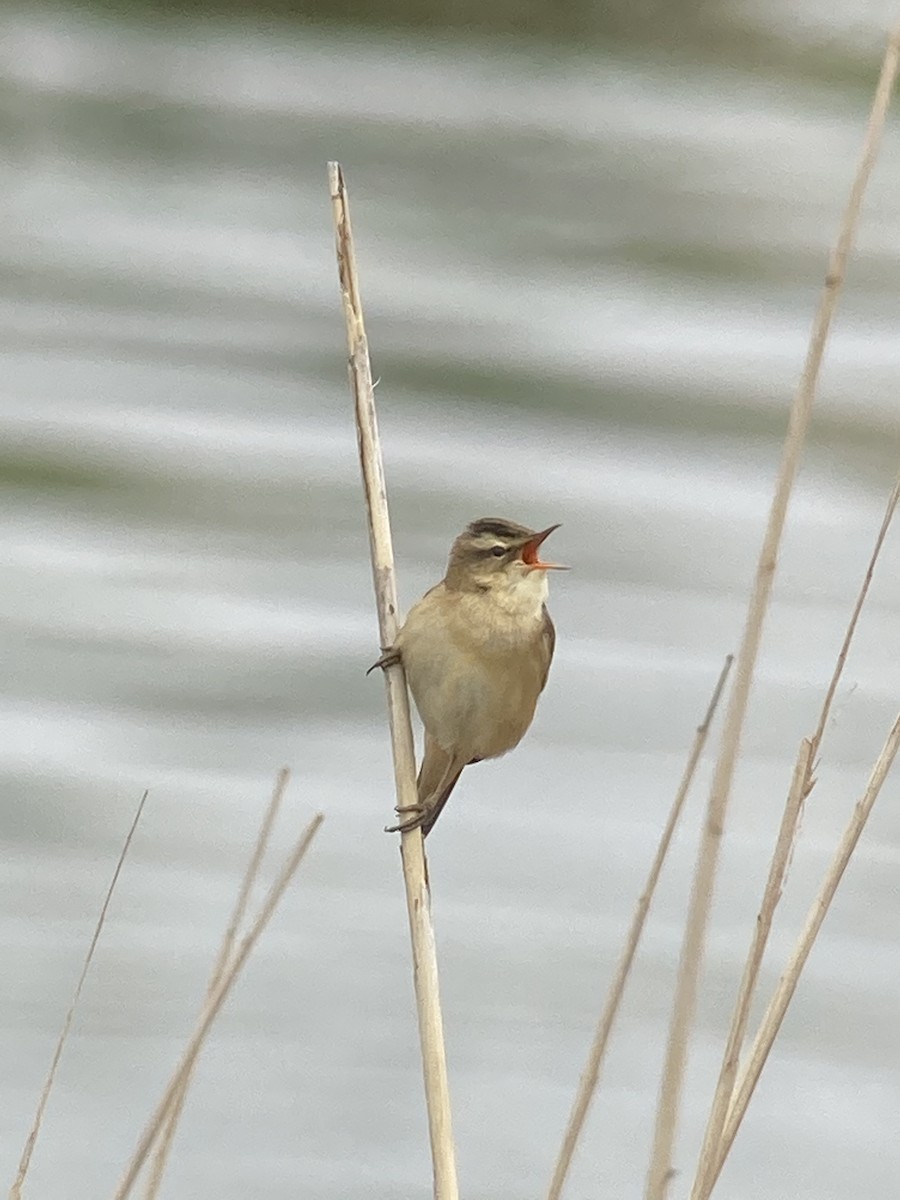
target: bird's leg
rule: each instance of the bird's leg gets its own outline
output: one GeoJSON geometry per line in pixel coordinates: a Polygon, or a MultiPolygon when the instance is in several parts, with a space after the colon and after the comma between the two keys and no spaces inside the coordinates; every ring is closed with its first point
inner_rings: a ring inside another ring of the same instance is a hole
{"type": "MultiPolygon", "coordinates": [[[[395,805],[395,811],[398,815],[407,814],[412,814],[418,816],[422,814],[426,811],[426,805],[420,798],[414,804],[408,805],[395,805]]],[[[422,771],[424,768],[424,761],[417,777],[417,788],[421,788],[422,778],[422,771]]],[[[399,826],[395,829],[385,830],[392,833],[398,830],[399,826]]]]}
{"type": "Polygon", "coordinates": [[[419,827],[423,828],[426,834],[436,820],[462,769],[457,759],[451,756],[437,785],[425,799],[414,805],[398,806],[395,810],[398,814],[409,813],[413,815],[393,827],[386,827],[384,832],[408,832],[419,827]]]}

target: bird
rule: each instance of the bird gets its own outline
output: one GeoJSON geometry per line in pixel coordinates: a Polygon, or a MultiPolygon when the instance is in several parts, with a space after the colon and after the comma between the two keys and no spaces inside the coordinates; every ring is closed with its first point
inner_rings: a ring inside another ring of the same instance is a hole
{"type": "Polygon", "coordinates": [[[424,750],[417,781],[417,804],[396,809],[403,820],[385,831],[406,832],[418,827],[426,837],[434,826],[465,766],[503,755],[517,746],[532,722],[538,699],[546,684],[555,646],[555,629],[546,605],[549,571],[568,569],[560,564],[540,561],[538,549],[559,524],[537,531],[501,518],[485,517],[471,522],[453,542],[444,578],[412,607],[393,643],[369,670],[401,663],[424,728],[424,750]]]}

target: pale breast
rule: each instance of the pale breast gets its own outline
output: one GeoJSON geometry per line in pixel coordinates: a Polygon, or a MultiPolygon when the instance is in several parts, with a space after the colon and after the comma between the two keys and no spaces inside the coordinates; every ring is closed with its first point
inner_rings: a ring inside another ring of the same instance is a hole
{"type": "Polygon", "coordinates": [[[407,678],[423,724],[443,748],[471,759],[496,757],[515,747],[531,723],[548,664],[543,629],[543,616],[525,622],[493,603],[487,606],[477,594],[441,594],[439,585],[411,610],[398,640],[407,678]]]}

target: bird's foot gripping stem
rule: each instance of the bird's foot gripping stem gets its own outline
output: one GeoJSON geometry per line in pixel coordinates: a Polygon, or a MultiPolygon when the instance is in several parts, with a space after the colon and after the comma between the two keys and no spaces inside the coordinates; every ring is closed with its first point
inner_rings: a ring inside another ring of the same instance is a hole
{"type": "Polygon", "coordinates": [[[379,667],[385,669],[401,662],[401,656],[399,650],[391,647],[383,650],[382,656],[367,669],[366,676],[379,667]]]}
{"type": "Polygon", "coordinates": [[[385,827],[385,832],[390,833],[400,832],[405,833],[422,826],[427,822],[430,811],[428,807],[418,804],[405,806],[396,806],[395,811],[400,815],[408,813],[412,816],[392,827],[385,827]]]}

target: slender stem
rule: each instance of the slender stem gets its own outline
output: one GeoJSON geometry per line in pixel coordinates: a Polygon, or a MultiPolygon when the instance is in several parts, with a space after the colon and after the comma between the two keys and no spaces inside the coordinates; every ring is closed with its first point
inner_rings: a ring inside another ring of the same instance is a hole
{"type": "MultiPolygon", "coordinates": [[[[283,767],[278,773],[270,801],[264,814],[253,850],[238,891],[234,906],[206,991],[207,999],[215,989],[223,975],[234,950],[238,932],[244,920],[249,901],[290,777],[289,769],[283,767]]],[[[146,1200],[156,1200],[168,1160],[178,1123],[182,1114],[196,1059],[187,1070],[174,1096],[152,1160],[144,1196],[146,1200]]]]}
{"type": "Polygon", "coordinates": [[[799,750],[762,901],[733,1012],[731,1023],[690,1200],[699,1200],[707,1195],[732,1093],[752,1002],[775,911],[781,895],[803,803],[811,787],[812,742],[804,738],[799,750]]]}
{"type": "Polygon", "coordinates": [[[805,964],[845,870],[900,747],[900,715],[897,716],[871,772],[865,792],[856,805],[839,843],[791,956],[766,1010],[748,1056],[747,1063],[737,1082],[732,1103],[728,1111],[717,1159],[713,1166],[709,1189],[713,1188],[742,1121],[805,964]]]}
{"type": "MultiPolygon", "coordinates": [[[[349,347],[349,374],[355,401],[357,434],[368,518],[373,577],[381,645],[385,650],[392,645],[398,630],[398,608],[388,507],[377,425],[374,392],[353,244],[346,187],[340,165],[333,161],[328,168],[336,238],[338,266],[349,347]]],[[[435,1200],[459,1200],[436,955],[424,845],[420,828],[401,834],[401,853],[412,949],[414,983],[433,1169],[435,1200]]],[[[416,804],[415,761],[408,697],[403,669],[399,663],[384,670],[398,807],[410,807],[416,804]]]]}
{"type": "Polygon", "coordinates": [[[711,1191],[728,1107],[731,1102],[741,1048],[776,905],[779,901],[803,802],[813,787],[815,765],[829,716],[863,606],[872,582],[875,568],[900,497],[900,476],[889,495],[884,515],[825,695],[816,729],[812,737],[801,744],[758,918],[732,1017],[732,1022],[691,1194],[691,1200],[706,1200],[711,1191]]]}
{"type": "Polygon", "coordinates": [[[708,736],[709,730],[733,661],[730,654],[725,660],[703,719],[698,728],[650,870],[643,890],[639,898],[620,960],[600,1016],[585,1068],[581,1078],[548,1193],[548,1200],[559,1200],[587,1114],[598,1084],[602,1064],[614,1021],[616,1017],[666,856],[708,736]]]}
{"type": "Polygon", "coordinates": [[[209,993],[194,1030],[164,1093],[142,1134],[132,1158],[115,1193],[114,1200],[126,1200],[156,1138],[185,1079],[192,1069],[201,1046],[233,985],[307,851],[324,819],[323,814],[316,814],[305,829],[272,885],[258,914],[232,956],[214,989],[209,993]]]}
{"type": "Polygon", "coordinates": [[[146,789],[139,802],[123,844],[101,908],[76,987],[61,1030],[32,1124],[23,1150],[16,1177],[10,1189],[9,1200],[20,1200],[23,1187],[65,1043],[69,1034],[77,1005],[80,998],[105,921],[111,900],[148,796],[146,789]]]}
{"type": "Polygon", "coordinates": [[[735,683],[727,707],[721,748],[713,776],[683,942],[645,1194],[645,1200],[664,1200],[672,1170],[673,1148],[681,1096],[689,1032],[693,1022],[700,969],[726,816],[756,660],[776,567],[786,513],[810,421],[821,364],[858,223],[863,196],[876,159],[897,67],[898,31],[894,32],[888,45],[860,161],[826,275],[823,292],[813,325],[803,373],[793,402],[778,475],[751,596],[744,633],[737,659],[735,683]]]}
{"type": "Polygon", "coordinates": [[[814,769],[816,759],[824,734],[827,723],[862,609],[864,605],[873,577],[875,568],[900,498],[900,476],[898,476],[891,491],[879,531],[835,665],[822,707],[818,724],[812,739],[813,752],[809,771],[814,769]]]}

